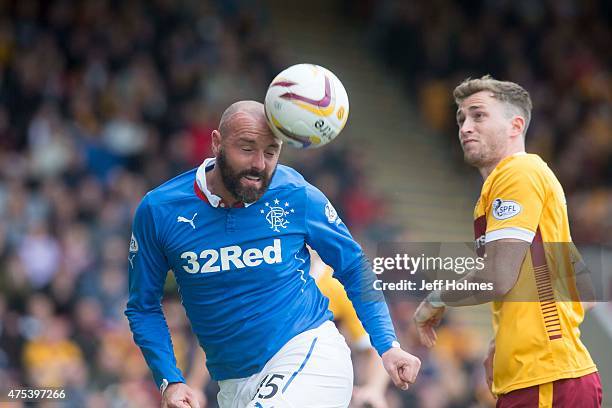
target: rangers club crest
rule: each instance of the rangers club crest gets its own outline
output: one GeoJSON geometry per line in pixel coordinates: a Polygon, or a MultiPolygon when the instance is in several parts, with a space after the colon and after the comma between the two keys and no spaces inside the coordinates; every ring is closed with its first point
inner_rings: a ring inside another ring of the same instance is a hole
{"type": "Polygon", "coordinates": [[[282,202],[276,198],[273,202],[274,203],[266,202],[265,205],[267,209],[267,214],[264,209],[259,210],[261,214],[265,214],[265,220],[270,224],[270,228],[276,232],[280,232],[279,228],[287,228],[287,224],[290,222],[285,218],[290,214],[294,213],[294,209],[290,208],[289,202],[280,203],[282,202]]]}

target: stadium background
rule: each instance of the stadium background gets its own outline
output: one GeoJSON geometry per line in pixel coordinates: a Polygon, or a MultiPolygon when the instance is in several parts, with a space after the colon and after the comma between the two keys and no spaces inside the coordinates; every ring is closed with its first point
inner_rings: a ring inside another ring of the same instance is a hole
{"type": "MultiPolygon", "coordinates": [[[[221,0],[64,1],[0,0],[0,385],[10,388],[52,386],[65,388],[71,397],[67,407],[156,406],[159,397],[138,349],[134,346],[123,312],[126,299],[126,269],[130,224],[134,208],[148,189],[197,164],[209,153],[209,136],[225,106],[238,99],[262,100],[269,80],[284,67],[301,62],[314,62],[333,70],[343,80],[352,103],[348,126],[339,139],[320,151],[297,152],[286,149],[283,160],[299,169],[328,195],[356,236],[372,255],[382,241],[471,241],[471,211],[481,183],[477,174],[461,162],[450,91],[461,79],[486,73],[521,83],[531,92],[535,106],[527,150],[538,153],[553,167],[566,190],[574,240],[608,267],[612,234],[612,148],[611,5],[604,1],[390,1],[359,0],[298,2],[221,0]]],[[[392,303],[392,313],[404,347],[424,360],[418,384],[405,394],[389,389],[390,407],[471,407],[491,405],[480,364],[490,332],[486,306],[451,312],[441,328],[439,345],[431,353],[418,346],[410,320],[415,304],[400,300],[392,303]]],[[[583,337],[601,370],[606,404],[612,401],[611,305],[600,302],[582,326],[583,337]]],[[[205,381],[200,358],[171,281],[165,307],[180,365],[192,381],[205,381]]],[[[214,384],[207,384],[208,407],[215,407],[214,384]]],[[[600,287],[611,290],[612,279],[607,278],[600,287]]]]}

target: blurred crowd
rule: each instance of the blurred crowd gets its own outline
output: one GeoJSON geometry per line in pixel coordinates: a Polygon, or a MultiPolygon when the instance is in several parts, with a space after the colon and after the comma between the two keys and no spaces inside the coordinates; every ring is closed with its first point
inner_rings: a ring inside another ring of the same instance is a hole
{"type": "MultiPolygon", "coordinates": [[[[421,115],[432,129],[448,135],[456,135],[455,107],[451,97],[453,88],[465,78],[491,74],[496,78],[518,82],[530,92],[534,103],[531,125],[527,135],[527,150],[541,155],[554,170],[566,191],[574,241],[584,244],[612,244],[612,51],[609,45],[612,41],[612,4],[604,0],[566,0],[524,1],[502,0],[450,1],[443,0],[411,1],[392,0],[380,1],[362,0],[350,3],[353,16],[369,26],[369,37],[380,59],[403,78],[407,92],[416,96],[421,115]]],[[[452,143],[458,151],[458,143],[452,143]]]]}
{"type": "MultiPolygon", "coordinates": [[[[18,0],[0,2],[0,383],[2,389],[30,387],[61,387],[69,397],[67,407],[146,407],[159,405],[159,396],[140,352],[133,343],[123,312],[127,296],[127,255],[132,213],[146,191],[177,174],[197,166],[210,152],[210,134],[224,108],[237,99],[263,99],[268,82],[282,67],[273,51],[272,36],[266,29],[266,11],[253,2],[232,1],[146,0],[125,2],[105,0],[83,2],[18,0]]],[[[347,224],[361,240],[373,242],[402,233],[400,229],[386,220],[384,201],[370,191],[361,153],[339,145],[287,159],[330,196],[347,224]]],[[[476,365],[477,342],[467,341],[461,346],[449,341],[441,359],[419,351],[425,362],[426,380],[411,393],[390,393],[393,408],[419,400],[422,406],[465,406],[464,401],[475,401],[484,384],[476,365]],[[449,389],[440,403],[439,386],[449,389]]],[[[208,406],[215,407],[215,386],[202,371],[204,363],[170,278],[164,305],[178,360],[190,383],[206,391],[208,406]]],[[[415,305],[398,303],[393,310],[407,348],[416,343],[407,318],[415,305]]],[[[448,324],[448,339],[465,333],[460,324],[448,324]]]]}

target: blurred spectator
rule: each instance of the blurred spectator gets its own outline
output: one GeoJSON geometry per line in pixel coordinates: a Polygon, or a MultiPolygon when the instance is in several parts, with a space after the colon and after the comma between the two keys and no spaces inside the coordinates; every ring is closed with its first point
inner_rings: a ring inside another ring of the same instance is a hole
{"type": "Polygon", "coordinates": [[[83,356],[78,346],[69,339],[70,323],[63,317],[54,317],[42,322],[38,334],[25,344],[23,355],[24,365],[28,378],[28,383],[35,387],[59,387],[66,386],[77,376],[82,374],[83,356]]]}
{"type": "Polygon", "coordinates": [[[61,252],[56,239],[49,234],[47,225],[44,222],[40,221],[32,223],[21,243],[19,253],[21,261],[24,266],[26,274],[32,287],[38,289],[48,284],[53,278],[59,268],[61,252]]]}

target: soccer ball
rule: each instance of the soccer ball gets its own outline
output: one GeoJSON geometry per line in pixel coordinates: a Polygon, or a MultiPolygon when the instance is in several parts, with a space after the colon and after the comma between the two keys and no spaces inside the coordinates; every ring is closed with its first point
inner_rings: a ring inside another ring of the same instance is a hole
{"type": "Polygon", "coordinates": [[[349,114],[349,103],[346,91],[339,79],[330,71],[320,66],[309,64],[297,64],[286,69],[276,76],[269,86],[265,98],[265,113],[268,124],[274,134],[291,146],[301,149],[305,149],[321,147],[336,138],[345,125],[349,114]]]}

